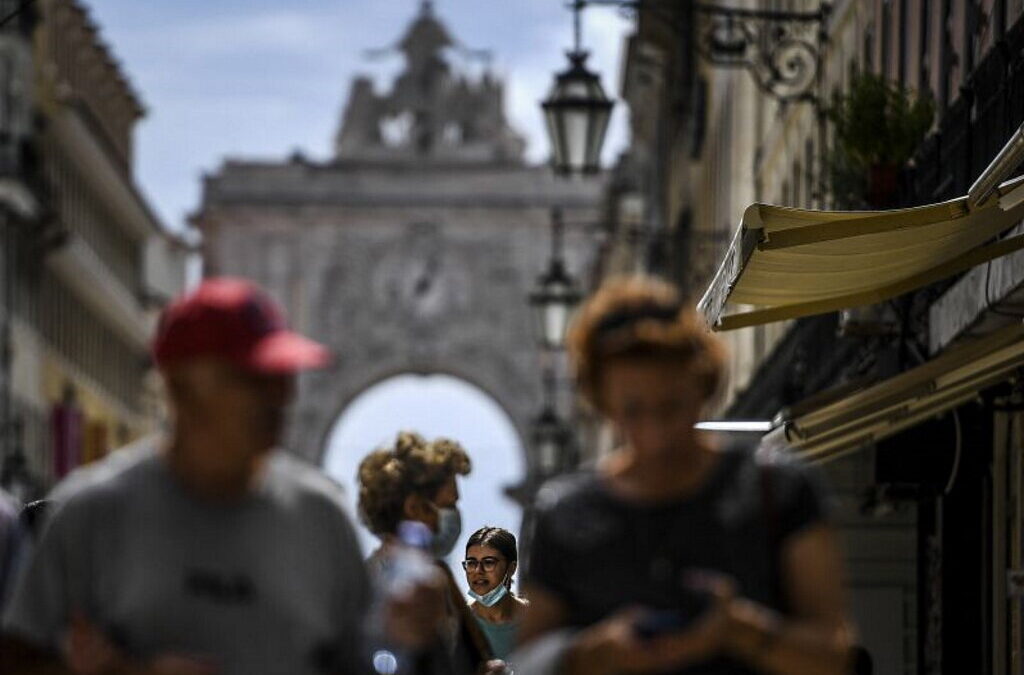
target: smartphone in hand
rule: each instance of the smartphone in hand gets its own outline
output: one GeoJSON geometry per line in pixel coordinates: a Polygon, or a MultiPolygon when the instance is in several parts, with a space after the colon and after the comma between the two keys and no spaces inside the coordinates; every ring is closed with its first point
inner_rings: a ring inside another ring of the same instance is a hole
{"type": "Polygon", "coordinates": [[[649,610],[641,615],[634,624],[634,631],[638,638],[646,640],[670,633],[685,631],[709,609],[712,603],[712,597],[710,593],[699,588],[687,587],[681,591],[675,608],[667,609],[649,610]]]}
{"type": "Polygon", "coordinates": [[[692,623],[694,617],[688,617],[678,610],[651,610],[642,614],[633,625],[635,635],[642,640],[649,640],[665,634],[683,631],[692,623]]]}

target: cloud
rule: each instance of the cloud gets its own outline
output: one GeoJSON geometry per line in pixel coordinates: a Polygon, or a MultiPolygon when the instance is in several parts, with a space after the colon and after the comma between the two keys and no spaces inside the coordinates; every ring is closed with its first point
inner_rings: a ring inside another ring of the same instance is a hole
{"type": "MultiPolygon", "coordinates": [[[[137,133],[138,179],[172,226],[181,226],[183,214],[197,207],[200,173],[213,169],[227,156],[280,158],[297,146],[311,157],[327,157],[352,77],[368,72],[385,91],[402,60],[396,57],[367,62],[364,51],[395,44],[410,23],[419,4],[413,0],[219,0],[85,0],[91,5],[104,38],[111,44],[151,112],[137,133]]],[[[513,126],[527,137],[529,161],[545,161],[549,147],[538,102],[545,97],[555,72],[565,68],[564,52],[571,42],[571,15],[558,0],[436,0],[435,11],[456,39],[469,48],[487,48],[493,53],[496,72],[506,78],[506,111],[513,126]]],[[[608,95],[616,95],[622,37],[631,24],[613,9],[594,7],[584,13],[584,45],[592,51],[591,67],[601,74],[608,95]]],[[[605,148],[605,161],[611,161],[626,141],[625,112],[621,104],[616,107],[605,148]]],[[[482,65],[455,58],[457,67],[479,72],[482,65]]]]}
{"type": "Polygon", "coordinates": [[[326,21],[324,15],[293,10],[279,9],[238,17],[231,17],[217,21],[198,21],[174,31],[175,39],[180,45],[184,53],[194,58],[207,58],[241,53],[247,55],[285,53],[291,55],[317,56],[336,45],[338,28],[335,21],[326,21]]]}

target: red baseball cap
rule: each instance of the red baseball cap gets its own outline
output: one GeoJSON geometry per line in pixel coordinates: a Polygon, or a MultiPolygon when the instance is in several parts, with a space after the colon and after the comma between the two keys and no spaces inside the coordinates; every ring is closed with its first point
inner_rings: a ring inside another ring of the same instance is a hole
{"type": "Polygon", "coordinates": [[[288,373],[326,366],[330,361],[330,352],[326,347],[288,329],[281,309],[262,289],[252,282],[243,279],[223,277],[204,280],[197,288],[173,301],[162,312],[152,346],[153,359],[160,369],[195,358],[210,356],[222,358],[252,371],[270,373],[288,373]]]}

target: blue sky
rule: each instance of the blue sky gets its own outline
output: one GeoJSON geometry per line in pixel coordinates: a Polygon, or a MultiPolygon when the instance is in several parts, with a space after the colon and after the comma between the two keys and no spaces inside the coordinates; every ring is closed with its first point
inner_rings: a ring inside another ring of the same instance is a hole
{"type": "MultiPolygon", "coordinates": [[[[313,159],[327,159],[352,76],[364,72],[377,76],[378,88],[385,88],[401,63],[398,58],[367,61],[365,51],[394,44],[420,8],[417,0],[145,0],[84,0],[149,111],[136,133],[136,179],[168,226],[179,227],[198,204],[201,174],[215,170],[225,158],[283,158],[298,149],[313,159]]],[[[435,0],[436,13],[465,46],[492,50],[495,71],[506,79],[508,114],[514,126],[529,139],[529,159],[542,162],[548,154],[538,102],[545,96],[554,72],[563,69],[571,35],[571,17],[562,0],[435,0]]],[[[585,14],[584,42],[610,96],[618,92],[623,37],[632,24],[612,8],[591,8],[585,14]]],[[[625,112],[617,106],[604,156],[610,161],[625,143],[625,112]]],[[[466,63],[468,70],[479,70],[480,64],[466,63]]]]}

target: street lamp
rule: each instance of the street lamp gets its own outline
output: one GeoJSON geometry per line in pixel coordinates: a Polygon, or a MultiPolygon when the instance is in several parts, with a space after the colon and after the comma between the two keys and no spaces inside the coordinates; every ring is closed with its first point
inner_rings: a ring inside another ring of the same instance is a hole
{"type": "Polygon", "coordinates": [[[580,48],[580,12],[589,5],[612,6],[637,12],[646,10],[668,22],[681,46],[691,42],[695,51],[711,66],[747,69],[763,92],[781,101],[803,101],[818,104],[814,89],[821,67],[821,46],[826,40],[825,27],[831,12],[831,4],[822,0],[816,11],[757,10],[678,0],[572,0],[570,6],[574,14],[574,49],[568,53],[570,68],[557,75],[548,99],[542,103],[552,147],[554,169],[561,174],[596,173],[613,103],[605,94],[598,75],[585,68],[586,53],[580,48]]]}
{"type": "Polygon", "coordinates": [[[555,375],[550,369],[545,372],[544,381],[544,401],[541,411],[533,421],[532,432],[532,443],[537,457],[537,467],[541,476],[549,476],[557,474],[569,465],[568,453],[571,451],[573,434],[571,429],[558,415],[554,403],[555,375]]]}
{"type": "Polygon", "coordinates": [[[568,69],[556,75],[554,83],[547,98],[542,104],[553,153],[552,159],[555,172],[564,175],[578,175],[598,172],[600,166],[600,155],[611,114],[613,103],[606,95],[597,74],[587,69],[585,65],[588,54],[580,48],[580,12],[585,3],[581,0],[573,2],[575,43],[573,50],[567,53],[570,64],[568,69]]]}
{"type": "Polygon", "coordinates": [[[533,308],[542,346],[550,350],[558,349],[563,345],[569,322],[576,306],[583,296],[575,280],[567,271],[563,257],[563,234],[564,226],[561,209],[552,209],[552,249],[547,270],[538,278],[537,285],[529,296],[529,302],[533,308]]]}

